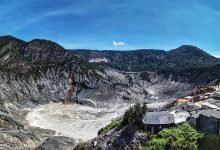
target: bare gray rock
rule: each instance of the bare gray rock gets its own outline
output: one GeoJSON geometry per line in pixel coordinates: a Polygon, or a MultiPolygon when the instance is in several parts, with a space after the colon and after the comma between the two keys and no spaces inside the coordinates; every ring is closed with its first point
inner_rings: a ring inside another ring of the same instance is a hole
{"type": "Polygon", "coordinates": [[[86,143],[82,143],[78,145],[73,149],[76,150],[119,150],[117,149],[124,150],[131,150],[138,149],[138,146],[146,142],[147,138],[144,134],[137,130],[138,129],[134,126],[129,125],[119,129],[115,128],[104,134],[99,135],[98,137],[87,142],[86,143]]]}
{"type": "Polygon", "coordinates": [[[45,140],[37,149],[38,150],[72,150],[76,145],[75,141],[72,139],[67,137],[55,136],[54,137],[50,137],[45,140]]]}

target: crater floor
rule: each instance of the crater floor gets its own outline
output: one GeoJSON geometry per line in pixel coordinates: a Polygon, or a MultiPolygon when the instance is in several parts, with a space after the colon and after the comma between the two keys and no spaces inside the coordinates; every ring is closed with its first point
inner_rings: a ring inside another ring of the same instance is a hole
{"type": "Polygon", "coordinates": [[[70,105],[65,105],[61,103],[51,103],[44,105],[40,105],[34,108],[28,108],[29,112],[26,117],[26,119],[31,127],[39,127],[43,129],[50,129],[56,131],[56,135],[58,135],[70,137],[76,140],[76,142],[81,142],[89,140],[96,137],[98,130],[110,123],[112,119],[122,116],[129,106],[129,104],[121,104],[115,105],[111,108],[93,108],[88,106],[76,105],[78,104],[70,105]]]}

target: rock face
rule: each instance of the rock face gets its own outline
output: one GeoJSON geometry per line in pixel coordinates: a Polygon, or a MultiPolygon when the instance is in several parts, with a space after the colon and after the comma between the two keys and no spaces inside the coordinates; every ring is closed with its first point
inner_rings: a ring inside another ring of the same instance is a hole
{"type": "Polygon", "coordinates": [[[15,120],[12,114],[2,107],[0,107],[0,145],[0,149],[8,150],[17,149],[33,149],[39,141],[39,140],[36,135],[35,135],[31,132],[27,130],[25,130],[23,125],[15,120]]]}
{"type": "Polygon", "coordinates": [[[76,61],[77,59],[77,58],[74,54],[69,51],[65,50],[63,47],[58,44],[48,40],[47,40],[36,39],[26,43],[20,52],[26,59],[34,63],[54,63],[65,62],[69,62],[76,61]]]}
{"type": "Polygon", "coordinates": [[[121,129],[116,129],[116,128],[111,130],[105,134],[102,134],[100,135],[96,138],[85,143],[80,144],[75,147],[74,150],[119,150],[117,149],[125,150],[138,149],[138,146],[146,142],[147,138],[144,134],[139,132],[135,126],[127,126],[121,129]]]}
{"type": "Polygon", "coordinates": [[[0,100],[12,99],[15,100],[31,100],[36,102],[43,103],[50,101],[60,101],[60,99],[64,99],[67,86],[66,81],[68,78],[69,74],[74,74],[76,77],[78,82],[84,87],[95,87],[96,81],[98,78],[94,77],[96,73],[92,69],[87,67],[86,64],[81,63],[79,59],[74,55],[57,44],[53,42],[45,40],[34,40],[30,42],[25,42],[10,36],[4,36],[0,38],[0,59],[1,63],[0,70],[0,100]]]}
{"type": "Polygon", "coordinates": [[[5,71],[6,70],[21,70],[25,71],[28,67],[29,69],[29,65],[19,53],[19,52],[22,48],[25,42],[23,41],[10,36],[2,36],[4,37],[0,37],[0,66],[1,70],[5,71]]]}
{"type": "Polygon", "coordinates": [[[45,140],[37,149],[38,150],[72,150],[76,145],[76,143],[72,139],[65,137],[55,136],[57,137],[50,137],[45,140]]]}
{"type": "Polygon", "coordinates": [[[156,100],[161,99],[159,95],[164,94],[166,98],[169,98],[170,93],[178,93],[178,87],[188,88],[189,84],[176,82],[171,85],[170,81],[171,77],[164,78],[163,75],[158,75],[155,73],[128,73],[106,68],[102,69],[98,69],[92,65],[83,61],[78,58],[71,52],[66,50],[59,45],[53,42],[45,40],[33,40],[28,43],[10,36],[0,37],[1,48],[0,49],[0,60],[4,62],[0,68],[0,100],[17,100],[19,101],[30,100],[34,102],[42,104],[51,101],[58,102],[65,99],[68,86],[66,81],[69,79],[70,73],[74,76],[77,83],[77,95],[79,99],[88,99],[99,102],[99,106],[103,106],[109,104],[109,101],[124,100],[136,100],[134,99],[144,100],[148,99],[156,100]],[[176,87],[175,90],[163,87],[172,87],[170,86],[176,87]]]}
{"type": "Polygon", "coordinates": [[[199,84],[204,84],[208,83],[217,78],[219,78],[220,70],[219,72],[220,63],[220,59],[210,55],[201,49],[194,46],[188,45],[184,45],[169,51],[149,49],[145,49],[126,51],[113,51],[105,50],[101,51],[95,50],[73,50],[73,54],[74,53],[82,58],[87,61],[94,60],[98,58],[105,58],[108,62],[95,62],[94,64],[98,66],[105,66],[119,70],[128,71],[145,71],[156,72],[163,75],[168,76],[172,75],[172,79],[176,81],[189,82],[199,84]]]}
{"type": "Polygon", "coordinates": [[[68,85],[67,94],[64,100],[65,105],[66,104],[71,103],[76,103],[76,93],[77,87],[75,79],[76,78],[72,75],[71,74],[68,81],[68,85]]]}

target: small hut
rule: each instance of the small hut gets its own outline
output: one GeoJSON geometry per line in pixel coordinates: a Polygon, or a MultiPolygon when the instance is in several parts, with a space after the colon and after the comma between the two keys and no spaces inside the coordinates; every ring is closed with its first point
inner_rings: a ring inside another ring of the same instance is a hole
{"type": "Polygon", "coordinates": [[[147,130],[151,132],[151,134],[158,133],[161,129],[172,126],[173,124],[174,126],[174,115],[167,111],[162,111],[158,112],[147,112],[145,115],[143,119],[143,123],[147,126],[147,130]]]}

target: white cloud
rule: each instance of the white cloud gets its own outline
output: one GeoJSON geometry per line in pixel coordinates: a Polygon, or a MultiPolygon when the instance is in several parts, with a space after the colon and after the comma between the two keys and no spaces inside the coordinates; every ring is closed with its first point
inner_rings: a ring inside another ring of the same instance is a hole
{"type": "Polygon", "coordinates": [[[116,42],[118,41],[112,41],[113,45],[116,46],[121,46],[128,45],[124,42],[120,41],[116,42]]]}

